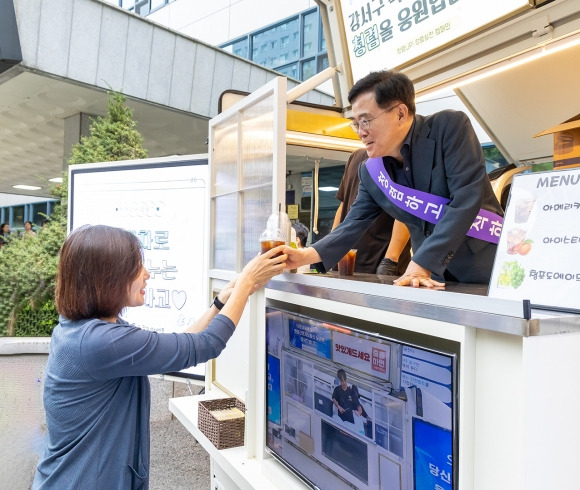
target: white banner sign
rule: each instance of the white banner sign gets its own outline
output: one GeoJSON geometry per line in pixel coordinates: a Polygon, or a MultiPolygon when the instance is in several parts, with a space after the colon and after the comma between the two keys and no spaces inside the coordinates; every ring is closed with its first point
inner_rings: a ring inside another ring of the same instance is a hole
{"type": "Polygon", "coordinates": [[[534,305],[579,309],[580,285],[580,237],[577,225],[580,221],[580,169],[565,170],[515,175],[511,188],[509,200],[489,288],[489,296],[509,299],[528,300],[534,305]]]}
{"type": "Polygon", "coordinates": [[[333,348],[332,357],[333,361],[344,365],[348,367],[380,378],[386,380],[390,380],[390,367],[391,345],[354,337],[337,332],[333,332],[333,348]]]}
{"type": "Polygon", "coordinates": [[[341,4],[352,73],[355,82],[372,71],[396,68],[413,59],[417,58],[516,10],[529,5],[527,0],[342,0],[341,4]]]}
{"type": "MultiPolygon", "coordinates": [[[[143,246],[144,264],[151,276],[147,283],[145,305],[137,308],[127,308],[121,316],[131,323],[145,329],[160,332],[180,332],[195,321],[208,307],[204,285],[205,211],[207,195],[207,156],[201,159],[193,158],[186,161],[167,161],[157,162],[153,159],[131,162],[71,166],[71,228],[75,229],[84,224],[102,224],[124,228],[137,236],[143,246]]],[[[200,376],[205,374],[205,364],[185,370],[200,376]]]]}

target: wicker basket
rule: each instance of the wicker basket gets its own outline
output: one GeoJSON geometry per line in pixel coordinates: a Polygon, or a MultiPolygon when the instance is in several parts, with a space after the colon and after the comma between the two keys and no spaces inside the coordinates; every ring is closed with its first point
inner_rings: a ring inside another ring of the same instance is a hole
{"type": "Polygon", "coordinates": [[[244,445],[245,417],[241,417],[227,420],[218,420],[212,415],[212,411],[237,408],[245,414],[245,407],[244,403],[235,398],[220,399],[204,401],[200,401],[198,405],[198,426],[200,430],[212,443],[219,450],[244,445]]]}

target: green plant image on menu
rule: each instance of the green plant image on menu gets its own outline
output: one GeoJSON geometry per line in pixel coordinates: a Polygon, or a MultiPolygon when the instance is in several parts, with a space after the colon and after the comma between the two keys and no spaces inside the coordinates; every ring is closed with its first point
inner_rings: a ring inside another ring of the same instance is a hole
{"type": "Polygon", "coordinates": [[[498,278],[498,286],[503,287],[509,287],[518,288],[522,283],[525,277],[525,272],[524,268],[519,265],[517,261],[509,261],[504,263],[501,271],[498,278]]]}

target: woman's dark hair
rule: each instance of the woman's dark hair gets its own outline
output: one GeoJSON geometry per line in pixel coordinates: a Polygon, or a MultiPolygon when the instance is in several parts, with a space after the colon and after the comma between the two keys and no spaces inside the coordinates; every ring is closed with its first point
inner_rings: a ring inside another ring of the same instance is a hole
{"type": "Polygon", "coordinates": [[[56,287],[56,304],[59,314],[71,320],[116,317],[127,304],[130,283],[138,276],[142,268],[143,260],[141,244],[135,235],[123,229],[102,225],[85,225],[72,232],[66,240],[61,248],[56,287]]]}
{"type": "Polygon", "coordinates": [[[0,226],[0,234],[3,234],[4,232],[4,228],[10,224],[8,223],[2,223],[0,226]]]}
{"type": "Polygon", "coordinates": [[[416,110],[415,103],[415,93],[413,83],[407,76],[402,73],[389,70],[384,70],[370,73],[355,83],[348,93],[348,100],[351,104],[361,95],[368,92],[373,92],[378,106],[385,109],[393,102],[400,101],[406,105],[410,114],[414,115],[416,110]]]}

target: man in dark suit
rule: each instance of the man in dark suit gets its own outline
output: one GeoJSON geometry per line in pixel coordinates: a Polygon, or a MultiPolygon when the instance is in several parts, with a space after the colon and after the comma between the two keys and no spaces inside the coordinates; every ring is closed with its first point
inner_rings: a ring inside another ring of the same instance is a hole
{"type": "Polygon", "coordinates": [[[406,225],[409,230],[414,254],[405,273],[393,283],[402,286],[442,287],[445,280],[488,284],[502,222],[503,211],[493,192],[486,170],[482,148],[465,113],[447,110],[426,117],[415,114],[414,89],[412,82],[404,74],[391,71],[380,71],[371,73],[356,83],[349,92],[349,101],[352,106],[352,125],[365,145],[369,159],[359,170],[360,182],[358,196],[344,221],[331,233],[304,252],[289,251],[288,267],[314,262],[321,271],[327,270],[341,259],[382,210],[406,225]],[[423,214],[412,213],[419,205],[423,214]]]}

